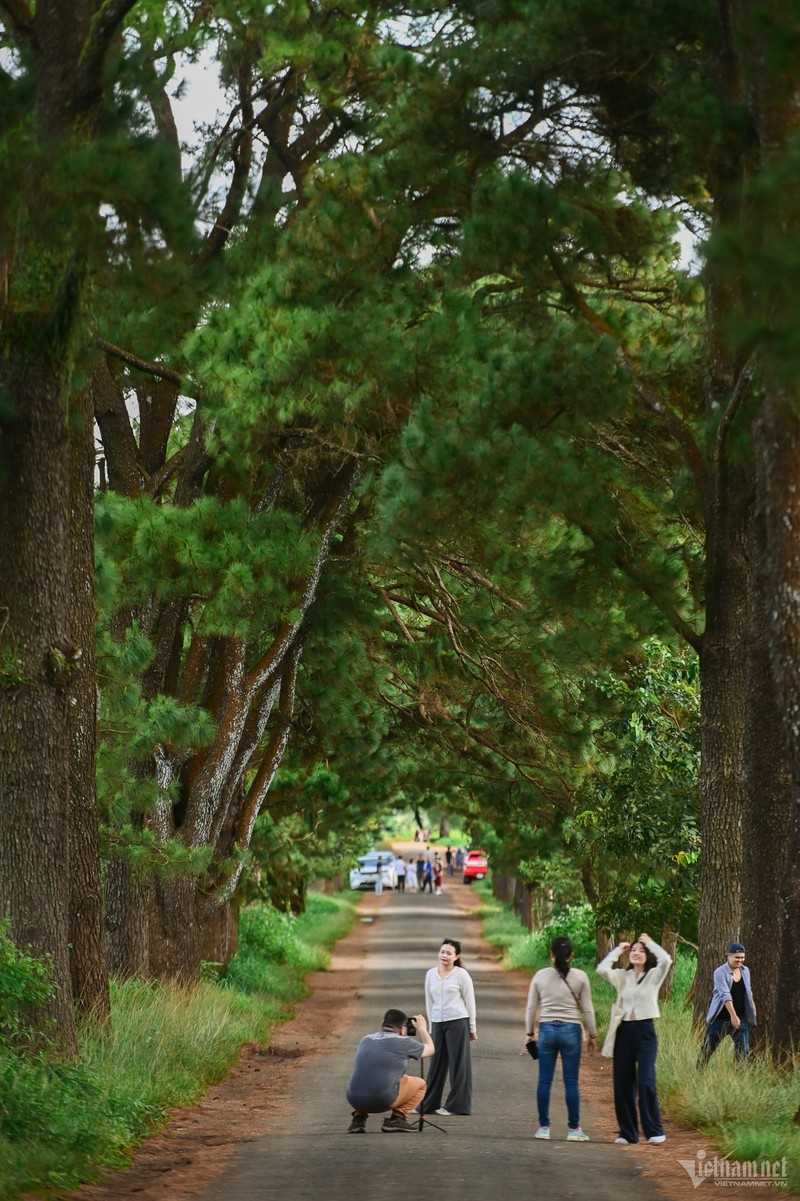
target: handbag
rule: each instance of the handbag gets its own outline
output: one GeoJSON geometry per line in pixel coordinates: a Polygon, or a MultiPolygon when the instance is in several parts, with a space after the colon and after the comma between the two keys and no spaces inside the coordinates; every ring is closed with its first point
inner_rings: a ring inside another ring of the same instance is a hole
{"type": "Polygon", "coordinates": [[[538,1060],[538,1049],[537,1040],[534,1039],[526,1042],[525,1048],[533,1060],[538,1060]]]}
{"type": "Polygon", "coordinates": [[[612,1007],[610,1017],[609,1024],[605,1040],[601,1051],[601,1055],[607,1058],[613,1058],[616,1033],[620,1023],[624,1015],[624,1010],[618,999],[612,1007]]]}

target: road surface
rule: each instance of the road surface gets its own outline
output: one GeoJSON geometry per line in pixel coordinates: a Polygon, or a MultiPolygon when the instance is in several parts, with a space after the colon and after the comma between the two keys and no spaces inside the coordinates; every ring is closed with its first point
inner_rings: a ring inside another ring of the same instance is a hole
{"type": "MultiPolygon", "coordinates": [[[[256,1123],[251,1140],[237,1147],[223,1174],[196,1195],[199,1201],[357,1201],[405,1201],[413,1195],[436,1201],[575,1198],[614,1201],[634,1193],[638,1201],[664,1201],[654,1179],[642,1175],[642,1162],[608,1140],[607,1132],[587,1144],[567,1143],[563,1085],[557,1068],[551,1107],[552,1134],[549,1143],[534,1140],[536,1067],[522,1050],[524,1015],[518,982],[500,968],[497,956],[480,939],[480,920],[458,904],[457,890],[465,887],[456,878],[442,896],[391,893],[365,910],[362,920],[367,924],[361,988],[344,1022],[338,1012],[330,1013],[330,1053],[313,1057],[294,1073],[283,1110],[266,1124],[256,1123]],[[434,964],[443,937],[461,939],[463,965],[474,978],[478,1013],[478,1041],[473,1043],[474,1105],[472,1116],[434,1117],[443,1130],[426,1126],[417,1134],[382,1134],[380,1116],[369,1117],[366,1135],[348,1135],[350,1111],[344,1095],[359,1037],[379,1028],[384,1011],[391,1006],[422,1013],[424,972],[434,964]]],[[[581,1123],[591,1138],[594,1124],[592,1111],[584,1102],[581,1123]]]]}

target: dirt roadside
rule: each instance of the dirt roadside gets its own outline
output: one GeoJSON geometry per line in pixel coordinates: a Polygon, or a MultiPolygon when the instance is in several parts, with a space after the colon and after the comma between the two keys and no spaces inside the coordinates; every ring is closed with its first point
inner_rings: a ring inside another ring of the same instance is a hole
{"type": "MultiPolygon", "coordinates": [[[[270,1047],[247,1044],[230,1076],[212,1087],[198,1105],[174,1110],[164,1128],[135,1151],[129,1169],[108,1173],[102,1181],[61,1196],[76,1201],[195,1201],[222,1175],[238,1144],[252,1139],[272,1117],[292,1111],[288,1095],[294,1076],[306,1062],[325,1054],[329,1047],[330,1014],[337,1014],[337,1027],[353,1013],[362,976],[362,962],[367,923],[361,922],[336,946],[331,969],[310,977],[311,996],[297,1005],[294,1017],[277,1028],[270,1047]]],[[[706,1140],[698,1132],[679,1128],[665,1117],[668,1142],[660,1147],[641,1145],[615,1149],[615,1153],[636,1156],[643,1174],[652,1178],[667,1201],[688,1201],[695,1189],[678,1160],[692,1161],[706,1140]]],[[[616,1132],[612,1102],[611,1063],[598,1056],[584,1056],[581,1067],[581,1096],[592,1112],[587,1124],[593,1140],[613,1142],[616,1132]]],[[[480,897],[459,883],[448,888],[451,897],[464,911],[473,911],[480,906],[480,897]]],[[[389,902],[391,893],[378,897],[366,893],[361,902],[362,918],[389,902]]],[[[521,1021],[529,982],[526,973],[512,974],[519,992],[521,1021]]],[[[533,1083],[531,1091],[532,1116],[535,1104],[533,1083]]],[[[498,953],[484,944],[485,954],[498,953]]],[[[343,1123],[348,1114],[343,1101],[343,1123]]],[[[587,1195],[591,1195],[591,1183],[587,1180],[587,1195]]]]}

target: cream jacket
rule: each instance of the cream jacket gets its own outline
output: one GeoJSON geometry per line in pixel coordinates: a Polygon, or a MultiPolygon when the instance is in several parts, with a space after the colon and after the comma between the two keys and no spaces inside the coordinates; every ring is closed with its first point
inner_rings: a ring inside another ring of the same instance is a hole
{"type": "Polygon", "coordinates": [[[657,958],[657,965],[638,978],[633,968],[626,970],[612,967],[622,953],[622,949],[618,947],[611,951],[597,966],[596,970],[602,977],[610,982],[617,990],[617,998],[623,1010],[623,1020],[640,1020],[659,1017],[658,991],[670,968],[672,961],[670,954],[651,939],[647,944],[657,958]]]}
{"type": "Polygon", "coordinates": [[[428,971],[425,978],[425,993],[428,1024],[439,1023],[465,1017],[469,1018],[470,1033],[476,1033],[476,1008],[473,984],[470,975],[463,968],[455,967],[443,978],[436,967],[428,971]]]}

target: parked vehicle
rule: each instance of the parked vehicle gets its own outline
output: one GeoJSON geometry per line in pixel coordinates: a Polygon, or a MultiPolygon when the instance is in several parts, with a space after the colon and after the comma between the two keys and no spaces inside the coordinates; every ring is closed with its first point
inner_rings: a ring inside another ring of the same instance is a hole
{"type": "Polygon", "coordinates": [[[481,880],[486,877],[488,869],[488,862],[486,854],[482,849],[471,849],[466,852],[463,869],[463,882],[468,884],[476,880],[481,880]]]}
{"type": "Polygon", "coordinates": [[[373,850],[363,855],[358,857],[357,865],[350,870],[350,889],[361,890],[374,888],[378,871],[377,865],[378,859],[382,858],[381,875],[385,887],[394,889],[397,885],[397,875],[395,867],[395,857],[391,851],[379,851],[373,850]]]}

